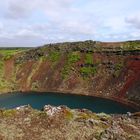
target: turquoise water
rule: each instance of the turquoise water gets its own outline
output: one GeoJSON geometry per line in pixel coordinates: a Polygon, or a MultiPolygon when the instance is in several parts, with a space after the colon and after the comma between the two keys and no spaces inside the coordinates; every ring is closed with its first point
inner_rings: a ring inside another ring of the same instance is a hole
{"type": "Polygon", "coordinates": [[[38,109],[42,109],[44,106],[45,105],[49,104],[58,106],[59,105],[65,105],[71,108],[84,108],[92,110],[93,112],[97,112],[97,113],[101,112],[110,113],[122,113],[131,112],[135,112],[136,110],[131,107],[129,107],[125,105],[111,100],[100,98],[88,96],[73,95],[69,94],[51,93],[7,93],[9,94],[4,94],[0,95],[0,108],[4,108],[8,109],[17,107],[18,106],[30,104],[33,108],[38,109]]]}

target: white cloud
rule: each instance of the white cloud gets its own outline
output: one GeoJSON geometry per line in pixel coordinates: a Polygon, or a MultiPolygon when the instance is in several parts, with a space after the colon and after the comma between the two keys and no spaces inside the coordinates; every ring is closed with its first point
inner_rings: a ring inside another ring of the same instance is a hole
{"type": "Polygon", "coordinates": [[[140,1],[138,0],[105,0],[100,1],[98,0],[52,0],[4,0],[6,1],[1,1],[0,6],[0,42],[3,42],[3,38],[7,44],[14,44],[13,42],[24,44],[35,45],[51,42],[55,42],[77,40],[84,40],[89,39],[105,41],[113,41],[126,40],[134,38],[138,39],[139,35],[140,23],[140,14],[139,9],[140,1]]]}
{"type": "Polygon", "coordinates": [[[0,32],[3,31],[4,26],[3,25],[0,21],[0,32]]]}
{"type": "Polygon", "coordinates": [[[6,17],[12,18],[15,19],[20,19],[25,18],[31,16],[32,12],[35,12],[39,10],[43,11],[45,14],[51,18],[56,18],[62,14],[63,14],[67,11],[70,11],[71,7],[71,3],[72,4],[74,0],[56,0],[58,1],[54,0],[5,0],[8,1],[7,9],[6,13],[6,17]]]}
{"type": "Polygon", "coordinates": [[[42,37],[42,35],[32,30],[23,29],[21,30],[14,35],[17,37],[30,38],[37,38],[40,37],[38,38],[42,37]]]}
{"type": "Polygon", "coordinates": [[[131,26],[135,28],[140,29],[140,14],[136,16],[127,17],[126,20],[125,18],[126,23],[130,24],[131,26]]]}
{"type": "Polygon", "coordinates": [[[36,7],[37,5],[36,4],[37,0],[31,1],[33,0],[9,0],[7,7],[7,10],[5,14],[6,18],[17,19],[21,19],[26,17],[31,16],[31,12],[33,12],[33,11],[36,7]]]}

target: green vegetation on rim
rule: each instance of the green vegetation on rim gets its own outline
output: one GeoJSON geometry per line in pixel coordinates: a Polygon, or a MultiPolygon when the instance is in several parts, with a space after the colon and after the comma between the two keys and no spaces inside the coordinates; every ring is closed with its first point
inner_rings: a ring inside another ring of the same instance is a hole
{"type": "Polygon", "coordinates": [[[10,89],[10,90],[13,89],[14,84],[13,84],[14,78],[13,79],[11,79],[11,81],[9,81],[4,78],[4,61],[3,60],[0,60],[0,89],[2,92],[4,90],[10,89]],[[12,82],[11,82],[12,81],[12,82]]]}
{"type": "Polygon", "coordinates": [[[91,75],[93,75],[97,73],[97,71],[96,67],[81,67],[80,72],[82,76],[87,77],[91,75]]]}
{"type": "Polygon", "coordinates": [[[140,42],[132,41],[128,41],[130,42],[127,42],[124,44],[123,49],[128,50],[140,50],[140,42]]]}
{"type": "Polygon", "coordinates": [[[85,60],[85,65],[89,65],[88,66],[84,66],[80,68],[80,72],[83,77],[87,77],[95,75],[97,72],[97,67],[95,66],[93,66],[93,54],[91,53],[86,53],[85,60]]]}
{"type": "Polygon", "coordinates": [[[74,115],[72,112],[73,111],[67,110],[65,112],[65,116],[67,120],[69,120],[73,119],[74,115]]]}
{"type": "Polygon", "coordinates": [[[80,56],[79,52],[73,52],[68,54],[68,59],[66,64],[62,70],[62,78],[65,79],[69,74],[74,63],[78,62],[80,60],[80,56]]]}
{"type": "Polygon", "coordinates": [[[85,63],[88,64],[93,64],[93,57],[91,53],[87,53],[85,59],[85,63]]]}
{"type": "Polygon", "coordinates": [[[16,115],[16,110],[10,109],[9,110],[5,110],[1,112],[3,113],[1,115],[5,117],[14,117],[12,116],[16,115]]]}
{"type": "Polygon", "coordinates": [[[0,61],[0,89],[4,87],[5,83],[4,85],[5,82],[3,78],[4,70],[4,63],[1,59],[0,61]]]}
{"type": "Polygon", "coordinates": [[[2,55],[3,60],[8,60],[16,54],[22,52],[26,50],[23,48],[18,48],[16,49],[0,49],[0,55],[2,55]]]}
{"type": "Polygon", "coordinates": [[[73,52],[69,54],[68,57],[68,63],[74,63],[80,60],[80,56],[78,52],[73,52]]]}
{"type": "Polygon", "coordinates": [[[59,60],[61,54],[59,53],[61,52],[53,51],[55,52],[50,52],[49,56],[48,54],[48,59],[53,62],[55,62],[59,60]]]}
{"type": "Polygon", "coordinates": [[[115,70],[113,75],[116,77],[119,77],[121,70],[123,67],[123,62],[121,62],[116,64],[115,65],[115,70]]]}

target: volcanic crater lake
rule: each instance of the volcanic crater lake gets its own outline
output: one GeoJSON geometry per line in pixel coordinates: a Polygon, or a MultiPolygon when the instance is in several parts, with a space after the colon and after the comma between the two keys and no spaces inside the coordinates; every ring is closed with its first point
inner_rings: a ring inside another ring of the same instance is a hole
{"type": "Polygon", "coordinates": [[[51,105],[57,106],[61,105],[65,105],[71,108],[78,108],[80,109],[85,108],[97,113],[103,112],[106,113],[119,113],[121,114],[129,112],[133,112],[137,111],[133,108],[117,102],[115,101],[110,100],[102,98],[89,96],[74,95],[70,94],[52,93],[49,92],[45,93],[39,93],[35,92],[33,93],[29,92],[31,93],[9,93],[0,95],[0,108],[10,109],[13,108],[23,105],[27,105],[28,104],[32,106],[33,108],[37,109],[41,109],[46,105],[50,104],[51,105]]]}

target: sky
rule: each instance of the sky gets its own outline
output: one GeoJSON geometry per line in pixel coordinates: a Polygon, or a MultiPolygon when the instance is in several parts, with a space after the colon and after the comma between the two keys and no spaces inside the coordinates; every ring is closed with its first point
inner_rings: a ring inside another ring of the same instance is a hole
{"type": "Polygon", "coordinates": [[[0,47],[24,47],[40,46],[44,44],[60,42],[75,41],[89,40],[106,41],[115,41],[136,40],[140,40],[140,0],[5,0],[1,0],[0,5],[0,47]]]}

